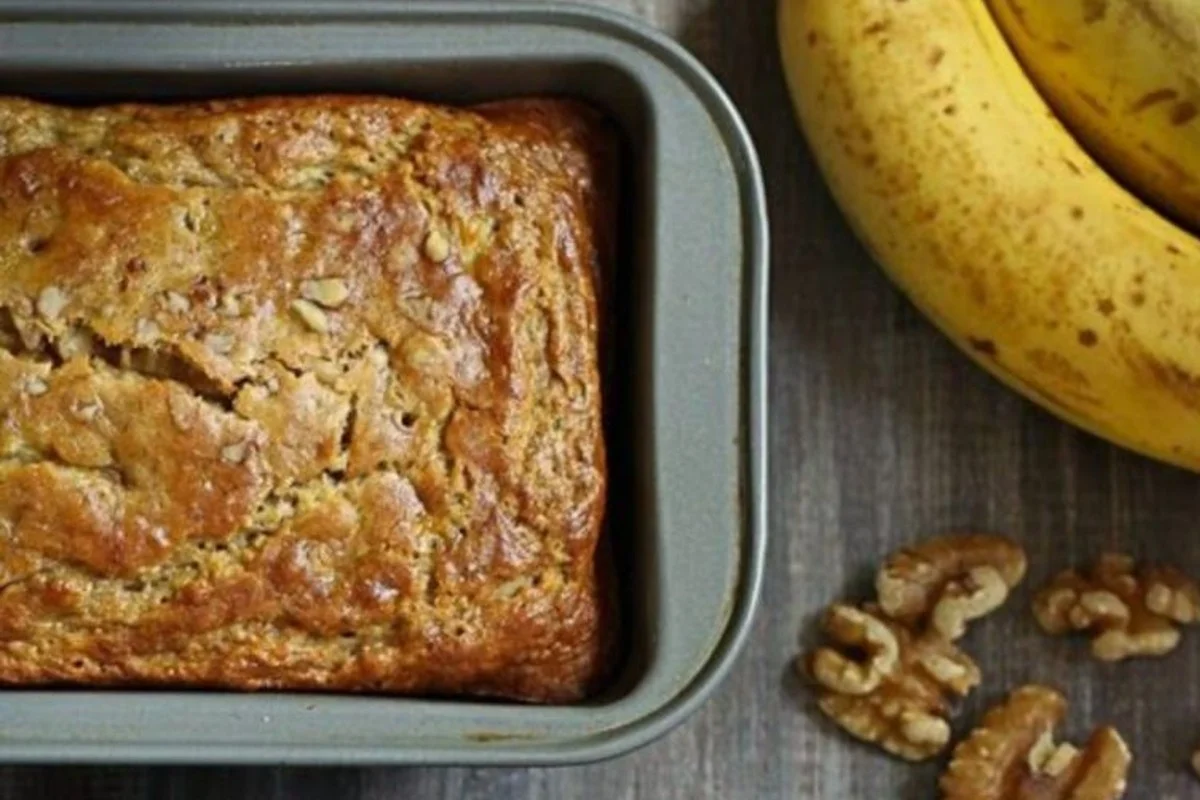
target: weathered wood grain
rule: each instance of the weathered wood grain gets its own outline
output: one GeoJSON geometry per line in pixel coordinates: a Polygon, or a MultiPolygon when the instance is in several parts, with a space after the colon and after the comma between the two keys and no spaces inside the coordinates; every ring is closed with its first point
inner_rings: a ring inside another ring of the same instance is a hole
{"type": "Polygon", "coordinates": [[[1189,751],[1200,738],[1200,634],[1192,634],[1169,660],[1103,667],[1088,660],[1084,643],[1046,640],[1036,633],[1027,610],[1030,590],[1053,571],[1111,546],[1200,571],[1200,478],[1129,455],[1067,427],[998,385],[950,347],[887,282],[853,238],[833,205],[791,120],[774,46],[773,0],[604,0],[611,7],[640,14],[680,38],[717,74],[743,110],[762,153],[773,215],[771,556],[762,611],[747,653],[716,697],[682,728],[651,747],[616,762],[565,770],[0,768],[0,798],[206,799],[244,796],[272,800],[337,797],[358,800],[442,799],[651,800],[822,798],[878,800],[933,797],[938,765],[909,767],[851,743],[814,715],[789,666],[800,633],[830,598],[864,592],[872,565],[897,545],[930,532],[962,527],[1003,530],[1023,539],[1031,553],[1031,578],[1002,614],[975,627],[965,643],[984,665],[985,685],[965,706],[960,726],[978,717],[983,705],[1024,680],[1046,681],[1068,691],[1072,704],[1069,728],[1078,733],[1101,721],[1114,721],[1134,744],[1137,759],[1129,797],[1162,800],[1200,796],[1200,784],[1183,770],[1189,751]]]}

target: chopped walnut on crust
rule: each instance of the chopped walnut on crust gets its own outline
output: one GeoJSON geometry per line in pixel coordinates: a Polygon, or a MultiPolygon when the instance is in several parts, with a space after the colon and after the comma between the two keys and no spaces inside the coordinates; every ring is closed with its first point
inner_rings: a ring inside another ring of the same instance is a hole
{"type": "Polygon", "coordinates": [[[1179,571],[1169,567],[1143,567],[1135,572],[1133,559],[1125,555],[1103,554],[1089,574],[1084,575],[1072,569],[1060,573],[1035,598],[1033,608],[1038,624],[1049,634],[1060,635],[1075,631],[1088,631],[1096,634],[1091,646],[1093,655],[1100,660],[1117,661],[1132,657],[1165,655],[1177,646],[1181,635],[1176,625],[1200,622],[1200,587],[1179,571]]]}
{"type": "Polygon", "coordinates": [[[965,634],[967,623],[993,611],[1006,600],[1010,591],[1025,576],[1026,556],[1021,546],[1007,537],[987,534],[939,535],[897,552],[883,566],[876,577],[876,588],[881,608],[889,616],[909,626],[924,624],[948,639],[954,640],[965,634]]]}
{"type": "Polygon", "coordinates": [[[1096,729],[1081,750],[1070,743],[1054,744],[1053,732],[1066,713],[1066,702],[1060,694],[1044,686],[1028,685],[1013,691],[1006,701],[987,712],[979,726],[955,748],[951,762],[940,782],[944,800],[1115,800],[1124,794],[1132,755],[1117,731],[1109,726],[1096,729]]]}
{"type": "Polygon", "coordinates": [[[832,720],[853,735],[910,761],[932,757],[947,746],[951,732],[947,719],[950,709],[947,695],[965,696],[981,679],[977,665],[951,643],[934,634],[917,635],[884,615],[873,605],[858,607],[838,603],[828,608],[822,627],[834,645],[820,648],[796,664],[823,689],[817,705],[832,720]]]}

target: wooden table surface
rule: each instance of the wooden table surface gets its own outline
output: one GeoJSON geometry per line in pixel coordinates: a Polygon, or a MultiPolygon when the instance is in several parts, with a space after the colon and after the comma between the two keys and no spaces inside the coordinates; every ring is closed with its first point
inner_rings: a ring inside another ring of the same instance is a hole
{"type": "Polygon", "coordinates": [[[971,632],[965,645],[983,665],[984,684],[963,707],[959,727],[978,717],[983,705],[1024,680],[1047,681],[1068,691],[1072,703],[1068,729],[1078,735],[1098,721],[1113,720],[1134,744],[1137,759],[1128,798],[1200,798],[1200,783],[1183,770],[1192,746],[1199,741],[1200,635],[1192,634],[1168,660],[1106,666],[1091,663],[1081,642],[1044,639],[1035,632],[1027,607],[1031,587],[1066,565],[1110,546],[1200,571],[1200,479],[1121,451],[1066,426],[1003,388],[961,356],[893,289],[854,240],[824,188],[791,118],[776,56],[772,0],[605,0],[606,4],[647,18],[685,43],[714,71],[743,110],[760,150],[766,171],[774,230],[771,324],[771,554],[760,616],[745,655],[715,697],[680,729],[641,751],[610,763],[570,769],[288,769],[0,768],[0,798],[324,798],[359,800],[537,798],[547,800],[806,798],[930,798],[940,764],[910,767],[853,744],[812,713],[810,696],[792,679],[789,665],[802,630],[810,638],[813,615],[835,596],[863,595],[877,560],[897,544],[936,531],[965,527],[1007,531],[1028,544],[1031,578],[1003,611],[971,632]]]}

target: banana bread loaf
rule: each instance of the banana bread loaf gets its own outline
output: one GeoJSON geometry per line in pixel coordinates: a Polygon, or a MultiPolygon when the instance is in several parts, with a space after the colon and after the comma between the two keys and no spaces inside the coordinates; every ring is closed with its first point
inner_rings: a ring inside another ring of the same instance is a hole
{"type": "Polygon", "coordinates": [[[0,682],[198,686],[489,695],[537,701],[580,699],[605,677],[614,622],[598,549],[605,494],[594,271],[603,254],[612,143],[602,122],[586,108],[559,101],[518,101],[457,110],[381,97],[309,97],[78,109],[0,98],[0,682]]]}

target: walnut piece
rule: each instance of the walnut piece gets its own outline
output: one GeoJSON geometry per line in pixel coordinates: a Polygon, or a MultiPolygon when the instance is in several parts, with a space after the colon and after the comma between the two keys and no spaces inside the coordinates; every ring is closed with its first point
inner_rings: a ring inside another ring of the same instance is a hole
{"type": "Polygon", "coordinates": [[[190,311],[191,307],[191,301],[184,295],[175,291],[166,291],[165,296],[164,303],[168,311],[175,314],[184,314],[190,311]]]}
{"type": "Polygon", "coordinates": [[[424,253],[429,260],[436,263],[441,263],[446,261],[450,255],[450,243],[446,236],[440,230],[434,229],[428,233],[424,242],[424,253]]]}
{"type": "Polygon", "coordinates": [[[93,398],[86,400],[77,400],[72,402],[69,408],[70,415],[77,420],[84,423],[88,423],[95,422],[103,412],[103,407],[98,399],[93,398]]]}
{"type": "Polygon", "coordinates": [[[93,336],[86,330],[78,328],[73,328],[63,333],[55,343],[60,356],[65,361],[77,356],[89,356],[96,350],[96,343],[93,336]]]}
{"type": "Polygon", "coordinates": [[[241,316],[243,312],[243,303],[241,295],[229,292],[222,295],[217,306],[217,312],[222,316],[229,318],[235,318],[241,316]]]}
{"type": "Polygon", "coordinates": [[[327,315],[315,304],[303,298],[292,301],[291,308],[310,330],[319,333],[326,333],[329,328],[327,315]]]}
{"type": "Polygon", "coordinates": [[[821,648],[814,653],[810,665],[812,676],[826,689],[845,695],[865,695],[877,689],[883,678],[894,673],[899,660],[899,644],[895,634],[887,624],[863,610],[844,605],[837,605],[829,609],[824,624],[825,632],[836,642],[846,647],[859,649],[865,653],[865,659],[859,660],[848,658],[838,651],[828,648],[821,648]]]}
{"type": "Polygon", "coordinates": [[[828,609],[822,626],[834,646],[820,648],[796,664],[822,688],[817,707],[850,734],[902,758],[916,761],[934,756],[948,745],[951,733],[947,719],[950,709],[947,695],[965,696],[980,680],[980,671],[974,662],[951,643],[931,632],[918,636],[895,621],[886,618],[876,606],[868,604],[860,608],[837,603],[828,609]]]}
{"type": "Polygon", "coordinates": [[[250,442],[246,441],[242,441],[224,446],[221,451],[221,459],[227,463],[234,464],[239,464],[244,462],[249,452],[250,442]]]}
{"type": "Polygon", "coordinates": [[[446,349],[436,337],[426,333],[420,332],[410,335],[404,342],[402,348],[405,363],[413,369],[426,374],[433,374],[444,368],[447,358],[446,349]]]}
{"type": "Polygon", "coordinates": [[[947,639],[956,640],[964,634],[968,623],[993,611],[1006,600],[1011,590],[1025,576],[1026,556],[1020,545],[1005,536],[982,534],[960,534],[933,537],[896,553],[883,565],[876,578],[876,588],[880,606],[887,615],[909,626],[927,625],[947,639]]]}
{"type": "Polygon", "coordinates": [[[1116,730],[1108,726],[1096,729],[1081,750],[1068,743],[1055,745],[1052,732],[1066,714],[1066,701],[1060,694],[1044,686],[1028,685],[1013,691],[1005,702],[988,711],[977,728],[955,747],[951,762],[940,781],[943,800],[1114,800],[1123,796],[1131,760],[1131,753],[1116,730]]]}
{"type": "Polygon", "coordinates": [[[1087,576],[1071,569],[1060,573],[1035,597],[1033,608],[1035,617],[1042,629],[1053,636],[1078,631],[1095,633],[1091,646],[1093,656],[1104,661],[1117,661],[1132,657],[1161,656],[1173,650],[1179,643],[1180,633],[1176,625],[1200,622],[1200,587],[1179,571],[1168,567],[1143,567],[1135,572],[1133,559],[1125,555],[1103,554],[1087,576]]]}
{"type": "Polygon", "coordinates": [[[50,390],[48,385],[42,378],[35,376],[29,376],[23,382],[21,386],[24,393],[30,396],[37,397],[45,394],[50,390]]]}
{"type": "Polygon", "coordinates": [[[151,342],[159,338],[161,334],[161,330],[158,324],[152,320],[143,318],[139,318],[136,323],[135,328],[135,339],[140,343],[144,343],[151,342]]]}
{"type": "Polygon", "coordinates": [[[69,301],[67,294],[57,286],[48,286],[40,292],[36,301],[36,308],[40,316],[49,321],[55,321],[66,307],[69,301]]]}
{"type": "Polygon", "coordinates": [[[323,278],[304,281],[301,285],[301,293],[304,298],[326,308],[335,309],[343,305],[349,296],[349,287],[343,279],[337,278],[323,278]]]}
{"type": "Polygon", "coordinates": [[[222,355],[229,355],[233,350],[236,344],[236,339],[233,334],[229,333],[215,332],[208,332],[204,338],[204,343],[207,349],[215,354],[222,355]]]}

